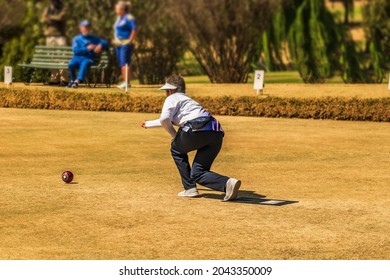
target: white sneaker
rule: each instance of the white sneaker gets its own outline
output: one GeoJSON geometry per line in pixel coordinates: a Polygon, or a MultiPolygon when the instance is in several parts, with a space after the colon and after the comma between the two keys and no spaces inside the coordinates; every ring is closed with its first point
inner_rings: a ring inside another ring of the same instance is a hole
{"type": "Polygon", "coordinates": [[[236,199],[238,194],[239,189],[241,185],[241,181],[234,178],[231,178],[227,181],[226,186],[226,196],[224,197],[224,201],[232,201],[236,199]]]}
{"type": "Polygon", "coordinates": [[[197,189],[198,188],[191,188],[193,189],[186,190],[179,193],[178,194],[179,197],[198,197],[200,195],[197,189]]]}
{"type": "MultiPolygon", "coordinates": [[[[118,90],[119,89],[125,90],[126,88],[126,83],[124,82],[117,86],[118,90]]],[[[131,88],[131,84],[129,84],[128,83],[127,88],[131,88]]]]}

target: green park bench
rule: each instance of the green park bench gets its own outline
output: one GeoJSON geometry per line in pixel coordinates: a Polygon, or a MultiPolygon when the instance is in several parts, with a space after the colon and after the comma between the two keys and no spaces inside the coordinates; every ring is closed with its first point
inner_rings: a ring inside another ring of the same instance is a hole
{"type": "MultiPolygon", "coordinates": [[[[62,71],[68,69],[68,64],[73,56],[72,46],[36,46],[31,63],[18,64],[19,67],[32,69],[29,76],[26,81],[24,73],[22,74],[26,85],[28,85],[33,82],[37,72],[37,70],[42,70],[46,75],[42,75],[48,77],[50,70],[57,70],[62,71]]],[[[112,77],[111,68],[111,56],[110,51],[103,51],[97,58],[94,64],[89,71],[86,82],[90,87],[96,87],[99,81],[103,81],[107,87],[111,86],[112,77]]]]}

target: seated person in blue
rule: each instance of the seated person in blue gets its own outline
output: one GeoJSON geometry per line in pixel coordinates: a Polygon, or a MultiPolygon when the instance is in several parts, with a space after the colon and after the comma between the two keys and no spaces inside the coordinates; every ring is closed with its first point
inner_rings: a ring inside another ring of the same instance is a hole
{"type": "Polygon", "coordinates": [[[96,54],[100,53],[104,49],[108,49],[108,42],[98,37],[94,36],[90,34],[90,29],[91,25],[88,21],[84,21],[79,24],[80,34],[73,39],[73,51],[74,55],[68,65],[69,69],[70,77],[71,81],[67,87],[70,88],[78,88],[79,83],[85,80],[88,69],[93,65],[96,54]],[[77,69],[79,69],[78,75],[76,76],[77,69]]]}

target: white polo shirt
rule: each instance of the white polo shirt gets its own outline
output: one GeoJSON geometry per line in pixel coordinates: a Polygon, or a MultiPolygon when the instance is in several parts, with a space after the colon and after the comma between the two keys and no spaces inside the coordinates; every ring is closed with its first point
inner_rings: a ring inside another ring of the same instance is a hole
{"type": "Polygon", "coordinates": [[[159,127],[164,126],[165,129],[174,137],[172,129],[173,127],[169,128],[164,125],[164,121],[169,120],[170,123],[181,127],[188,121],[201,117],[206,117],[210,115],[200,104],[189,97],[184,93],[176,93],[167,97],[164,103],[160,119],[146,122],[146,128],[159,127]]]}

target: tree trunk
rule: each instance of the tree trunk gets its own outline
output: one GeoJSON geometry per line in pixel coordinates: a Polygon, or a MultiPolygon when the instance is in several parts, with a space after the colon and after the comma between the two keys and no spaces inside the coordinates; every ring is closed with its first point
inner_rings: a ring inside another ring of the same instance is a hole
{"type": "Polygon", "coordinates": [[[347,25],[349,24],[349,20],[350,14],[351,5],[350,0],[343,0],[344,10],[344,24],[347,25]]]}

